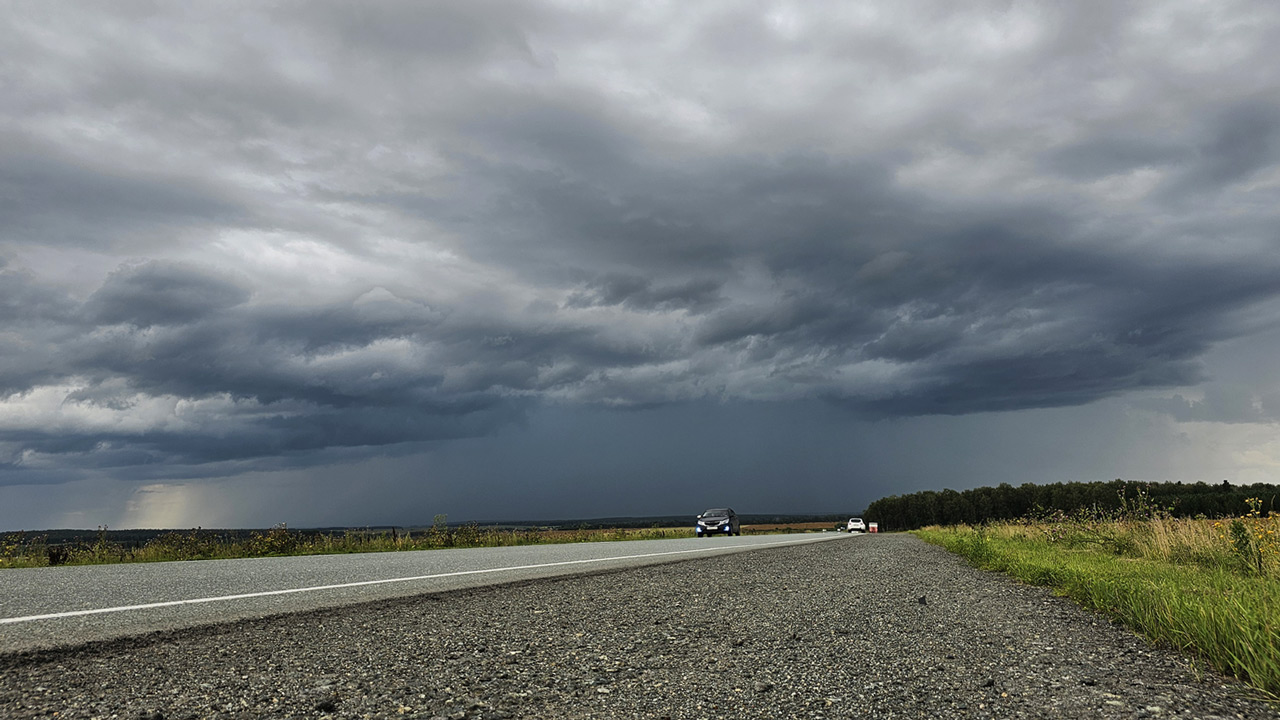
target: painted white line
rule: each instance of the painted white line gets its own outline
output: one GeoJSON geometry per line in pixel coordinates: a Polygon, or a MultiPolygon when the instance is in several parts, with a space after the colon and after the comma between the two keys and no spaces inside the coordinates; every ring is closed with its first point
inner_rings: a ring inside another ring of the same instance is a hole
{"type": "MultiPolygon", "coordinates": [[[[675,555],[722,551],[731,548],[720,546],[694,549],[556,562],[528,565],[453,572],[315,586],[200,598],[54,613],[7,618],[0,618],[0,625],[64,618],[226,601],[385,584],[523,570],[675,555]]],[[[751,548],[808,543],[831,537],[821,536],[816,538],[762,543],[745,546],[751,548]]]]}

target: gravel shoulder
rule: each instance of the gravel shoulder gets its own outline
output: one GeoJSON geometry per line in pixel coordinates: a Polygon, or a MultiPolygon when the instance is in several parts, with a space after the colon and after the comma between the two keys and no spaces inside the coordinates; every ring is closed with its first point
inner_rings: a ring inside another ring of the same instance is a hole
{"type": "Polygon", "coordinates": [[[227,624],[53,651],[0,655],[0,717],[135,718],[369,718],[957,718],[1280,718],[1277,708],[1252,697],[1248,689],[1049,593],[971,568],[950,554],[907,535],[891,534],[717,556],[650,567],[433,594],[227,624]]]}

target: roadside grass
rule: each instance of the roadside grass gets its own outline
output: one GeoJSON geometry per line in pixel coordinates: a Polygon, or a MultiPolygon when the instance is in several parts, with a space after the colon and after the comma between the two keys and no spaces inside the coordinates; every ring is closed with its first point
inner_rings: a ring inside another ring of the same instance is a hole
{"type": "Polygon", "coordinates": [[[1175,519],[1159,511],[1138,516],[1056,515],[1014,522],[979,526],[930,527],[915,532],[919,537],[961,555],[980,568],[1006,573],[1026,583],[1050,587],[1057,593],[1100,612],[1157,641],[1168,643],[1199,656],[1216,668],[1253,686],[1274,701],[1280,697],[1280,515],[1263,516],[1257,509],[1248,516],[1224,520],[1175,519]]]}
{"type": "MultiPolygon", "coordinates": [[[[550,528],[485,528],[472,524],[450,527],[443,516],[438,516],[431,527],[413,530],[347,530],[339,533],[291,529],[284,525],[242,536],[199,528],[183,532],[166,532],[140,545],[130,546],[108,540],[105,527],[99,529],[96,541],[70,544],[50,544],[44,535],[26,533],[10,533],[0,537],[0,568],[25,568],[55,565],[77,565],[243,558],[273,556],[405,551],[610,541],[630,541],[694,537],[692,527],[554,529],[550,528]]],[[[757,528],[743,527],[744,534],[770,534],[805,530],[778,525],[757,528]]]]}

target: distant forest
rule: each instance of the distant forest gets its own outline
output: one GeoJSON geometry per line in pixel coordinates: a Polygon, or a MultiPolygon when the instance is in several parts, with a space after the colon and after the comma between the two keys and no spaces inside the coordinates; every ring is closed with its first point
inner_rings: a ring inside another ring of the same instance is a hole
{"type": "Polygon", "coordinates": [[[1232,485],[1225,481],[1221,484],[1145,483],[1117,479],[1109,482],[1076,482],[1041,485],[1026,483],[1016,487],[1003,483],[996,487],[983,487],[961,491],[950,490],[928,491],[879,499],[870,504],[863,515],[867,520],[878,522],[883,530],[907,530],[933,525],[978,524],[987,521],[1017,519],[1039,511],[1061,510],[1068,513],[1097,506],[1104,509],[1120,508],[1121,498],[1135,499],[1140,489],[1147,494],[1155,505],[1170,510],[1177,517],[1216,517],[1241,516],[1249,511],[1245,498],[1261,498],[1264,512],[1279,509],[1280,486],[1270,484],[1232,485]]]}

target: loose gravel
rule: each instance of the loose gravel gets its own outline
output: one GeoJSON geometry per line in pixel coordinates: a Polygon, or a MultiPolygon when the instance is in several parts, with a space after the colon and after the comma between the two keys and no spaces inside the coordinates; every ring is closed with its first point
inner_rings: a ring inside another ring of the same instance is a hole
{"type": "Polygon", "coordinates": [[[188,718],[692,718],[1280,718],[1280,710],[1253,696],[1249,689],[1048,593],[973,568],[912,536],[888,534],[685,561],[660,566],[414,597],[153,635],[65,650],[0,655],[0,716],[161,720],[188,718]]]}

